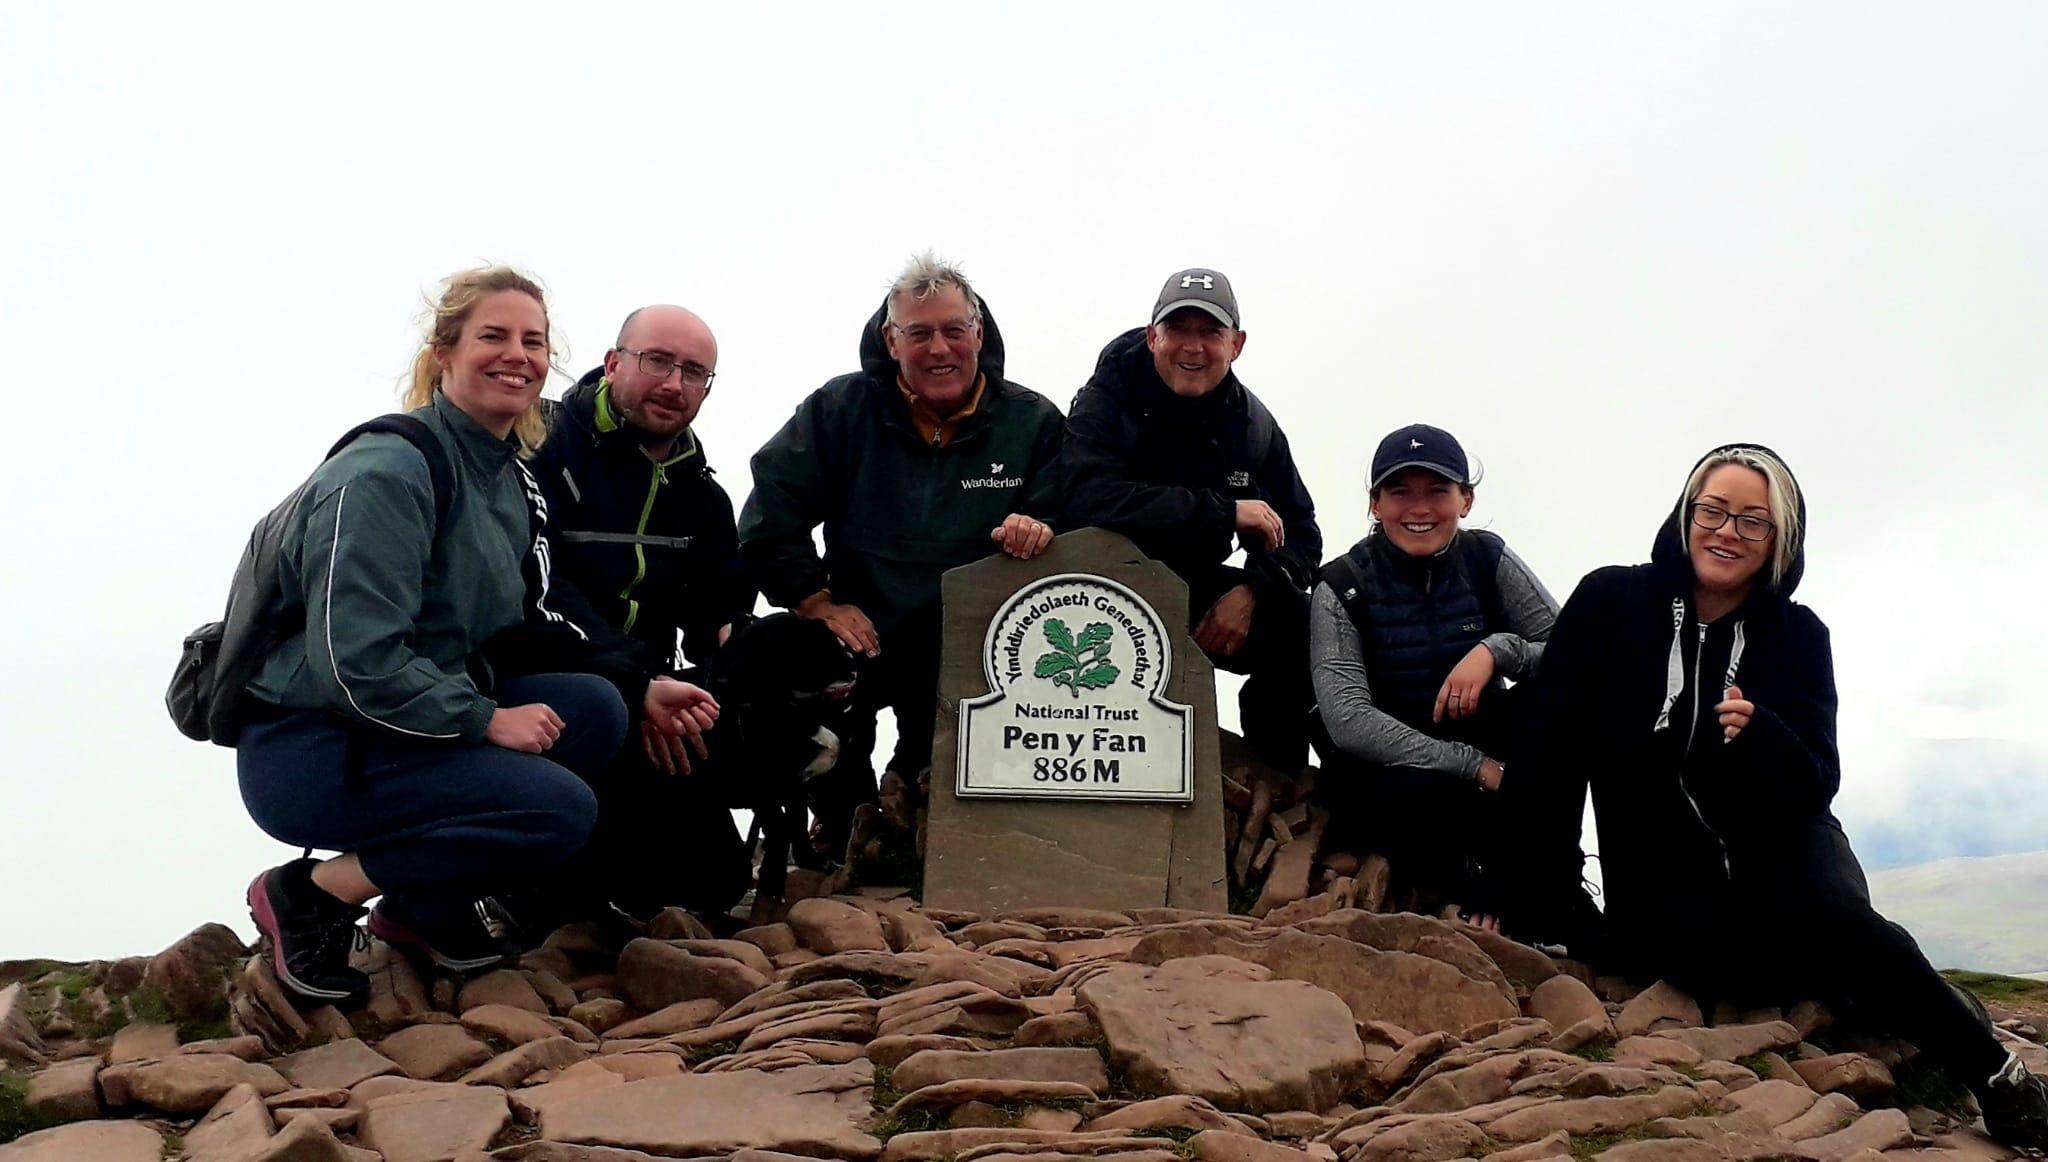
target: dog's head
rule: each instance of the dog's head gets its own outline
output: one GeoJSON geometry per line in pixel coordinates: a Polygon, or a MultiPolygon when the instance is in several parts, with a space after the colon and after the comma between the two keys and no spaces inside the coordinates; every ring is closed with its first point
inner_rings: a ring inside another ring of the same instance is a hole
{"type": "Polygon", "coordinates": [[[837,757],[839,739],[830,726],[848,710],[857,679],[855,657],[823,622],[783,612],[755,621],[736,632],[720,651],[712,673],[713,690],[724,714],[734,722],[749,767],[774,779],[813,777],[830,769],[837,757]]]}

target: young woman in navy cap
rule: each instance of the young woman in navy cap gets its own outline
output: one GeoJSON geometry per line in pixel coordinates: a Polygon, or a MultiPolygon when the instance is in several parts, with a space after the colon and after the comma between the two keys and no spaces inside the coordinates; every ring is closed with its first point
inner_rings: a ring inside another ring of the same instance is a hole
{"type": "Polygon", "coordinates": [[[1531,571],[1494,533],[1460,528],[1473,503],[1476,479],[1459,442],[1442,429],[1417,424],[1395,431],[1380,441],[1368,481],[1373,526],[1366,537],[1324,568],[1313,596],[1310,631],[1313,678],[1327,747],[1319,795],[1332,812],[1324,849],[1341,869],[1344,853],[1379,852],[1390,860],[1394,890],[1412,907],[1460,906],[1474,921],[1494,925],[1480,872],[1491,851],[1496,803],[1513,735],[1505,680],[1525,678],[1535,670],[1555,620],[1558,606],[1531,571]]]}

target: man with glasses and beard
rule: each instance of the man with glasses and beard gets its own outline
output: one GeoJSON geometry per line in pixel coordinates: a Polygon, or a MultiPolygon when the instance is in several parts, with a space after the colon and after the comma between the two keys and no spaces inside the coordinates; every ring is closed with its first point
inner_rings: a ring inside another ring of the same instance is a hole
{"type": "MultiPolygon", "coordinates": [[[[860,333],[861,370],[837,377],[812,393],[751,461],[754,489],[741,514],[740,543],[752,579],[771,602],[827,624],[862,663],[837,767],[812,784],[812,808],[818,822],[815,860],[832,861],[849,851],[856,813],[872,815],[878,789],[870,762],[877,711],[887,705],[894,715],[899,739],[888,769],[907,792],[930,768],[940,650],[940,577],[945,571],[999,551],[1028,560],[1048,547],[1062,417],[1050,400],[1005,379],[1003,339],[985,305],[956,267],[926,254],[911,261],[860,333]],[[824,525],[824,554],[814,547],[813,530],[824,525]]],[[[899,826],[912,823],[908,809],[890,816],[899,826]]]]}
{"type": "MultiPolygon", "coordinates": [[[[635,659],[648,674],[686,675],[708,687],[702,671],[755,601],[740,559],[733,504],[714,476],[692,425],[716,379],[717,341],[701,317],[679,306],[655,305],[629,313],[603,363],[583,377],[552,411],[548,436],[530,464],[547,500],[556,605],[585,615],[571,618],[635,659]]],[[[750,876],[749,855],[730,814],[723,780],[706,771],[706,751],[637,723],[599,795],[601,820],[571,876],[572,911],[603,903],[642,921],[666,905],[721,912],[745,892],[750,876]]]]}

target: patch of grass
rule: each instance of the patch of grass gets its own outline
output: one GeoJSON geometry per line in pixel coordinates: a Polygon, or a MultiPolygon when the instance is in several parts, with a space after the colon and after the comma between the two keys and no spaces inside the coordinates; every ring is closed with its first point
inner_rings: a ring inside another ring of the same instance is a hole
{"type": "Polygon", "coordinates": [[[130,994],[124,1002],[132,1020],[156,1024],[167,1024],[175,1026],[180,1043],[218,1039],[234,1035],[229,1020],[229,1006],[224,986],[213,992],[205,1011],[189,1016],[179,1016],[159,990],[143,988],[130,994]]]}
{"type": "Polygon", "coordinates": [[[1916,1059],[1904,1063],[1892,1070],[1896,1086],[1890,1094],[1863,1104],[1905,1109],[1924,1106],[1967,1121],[1975,1116],[1971,1109],[1973,1098],[1968,1088],[1945,1072],[1930,1065],[1923,1065],[1916,1059]]]}
{"type": "Polygon", "coordinates": [[[57,993],[66,1001],[77,1001],[92,984],[90,976],[82,971],[68,971],[60,974],[53,980],[57,993]]]}
{"type": "Polygon", "coordinates": [[[845,977],[861,987],[870,999],[883,999],[893,994],[897,989],[899,982],[891,978],[868,972],[858,972],[845,977]]]}
{"type": "Polygon", "coordinates": [[[0,961],[0,989],[15,982],[33,982],[57,971],[76,972],[83,974],[84,966],[71,962],[63,962],[41,958],[0,961]]]}
{"type": "Polygon", "coordinates": [[[28,1079],[26,1075],[0,1067],[0,1144],[11,1142],[22,1136],[47,1127],[54,1123],[29,1109],[27,1103],[28,1079]]]}
{"type": "Polygon", "coordinates": [[[1735,1064],[1749,1070],[1760,1078],[1768,1078],[1770,1074],[1770,1065],[1765,1053],[1758,1053],[1736,1059],[1735,1064]]]}
{"type": "Polygon", "coordinates": [[[893,1066],[872,1066],[872,1085],[871,1104],[878,1110],[886,1110],[904,1095],[893,1086],[893,1066]]]}
{"type": "Polygon", "coordinates": [[[1589,1062],[1601,1063],[1612,1062],[1614,1042],[1604,1039],[1589,1042],[1569,1052],[1573,1055],[1589,1062]]]}
{"type": "Polygon", "coordinates": [[[873,1086],[871,1100],[876,1115],[868,1130],[869,1134],[885,1141],[898,1133],[927,1131],[945,1128],[950,1111],[940,1107],[908,1111],[900,1115],[889,1113],[890,1109],[905,1095],[893,1085],[893,1067],[877,1066],[873,1068],[873,1086]]]}
{"type": "Polygon", "coordinates": [[[1623,1135],[1616,1133],[1605,1134],[1571,1135],[1568,1140],[1568,1148],[1572,1157],[1579,1162],[1588,1162],[1597,1155],[1623,1142],[1623,1135]]]}
{"type": "Polygon", "coordinates": [[[168,1162],[183,1155],[185,1148],[185,1141],[182,1135],[172,1133],[164,1136],[161,1147],[161,1158],[168,1162]]]}
{"type": "Polygon", "coordinates": [[[738,1042],[734,1040],[723,1040],[689,1047],[686,1051],[686,1060],[693,1066],[712,1059],[735,1053],[738,1049],[738,1042]]]}
{"type": "Polygon", "coordinates": [[[111,1037],[127,1026],[131,1019],[128,1009],[120,1001],[110,1004],[104,1013],[94,1014],[89,1011],[83,1011],[75,1022],[80,1031],[92,1039],[111,1037]]]}
{"type": "Polygon", "coordinates": [[[868,1133],[877,1138],[886,1141],[897,1134],[945,1129],[950,1110],[942,1108],[928,1108],[908,1111],[900,1115],[892,1114],[882,1110],[868,1127],[868,1133]]]}
{"type": "Polygon", "coordinates": [[[1197,1156],[1192,1140],[1199,1131],[1188,1127],[1164,1127],[1146,1131],[1147,1134],[1166,1138],[1172,1141],[1174,1153],[1184,1159],[1193,1159],[1197,1156]]]}
{"type": "Polygon", "coordinates": [[[1999,974],[1956,969],[1948,969],[1940,972],[1944,978],[1976,995],[1981,1000],[2015,1001],[2048,1004],[2048,981],[2039,981],[1999,974]]]}

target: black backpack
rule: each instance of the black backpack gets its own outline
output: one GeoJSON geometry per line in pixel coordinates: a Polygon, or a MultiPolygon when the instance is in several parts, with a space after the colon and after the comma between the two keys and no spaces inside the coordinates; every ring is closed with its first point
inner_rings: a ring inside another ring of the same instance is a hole
{"type": "MultiPolygon", "coordinates": [[[[256,524],[234,574],[223,618],[188,633],[165,698],[169,713],[180,732],[193,739],[234,747],[244,722],[244,690],[268,655],[305,625],[304,606],[286,601],[279,578],[282,542],[308,492],[311,476],[256,524]]],[[[422,420],[403,413],[379,416],[348,431],[328,450],[329,459],[358,437],[375,431],[400,435],[419,450],[426,461],[433,484],[436,528],[444,521],[454,489],[453,468],[435,435],[422,420]]]]}

